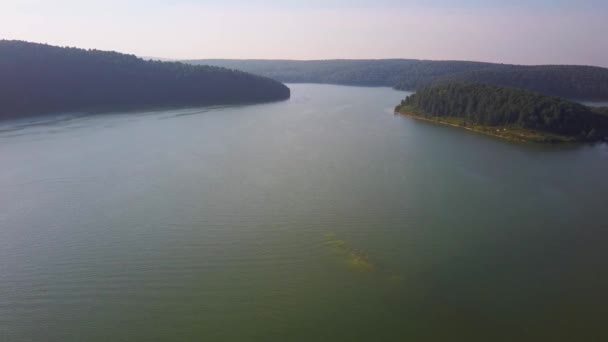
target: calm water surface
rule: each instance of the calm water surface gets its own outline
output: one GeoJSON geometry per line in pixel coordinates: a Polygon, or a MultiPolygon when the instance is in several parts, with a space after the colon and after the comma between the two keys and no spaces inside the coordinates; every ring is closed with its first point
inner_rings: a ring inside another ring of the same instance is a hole
{"type": "Polygon", "coordinates": [[[0,128],[0,341],[563,341],[607,341],[608,308],[608,149],[607,145],[545,146],[512,143],[454,128],[393,116],[392,109],[406,94],[385,88],[359,88],[322,85],[291,85],[293,98],[285,102],[250,106],[49,118],[36,122],[3,122],[0,128]]]}

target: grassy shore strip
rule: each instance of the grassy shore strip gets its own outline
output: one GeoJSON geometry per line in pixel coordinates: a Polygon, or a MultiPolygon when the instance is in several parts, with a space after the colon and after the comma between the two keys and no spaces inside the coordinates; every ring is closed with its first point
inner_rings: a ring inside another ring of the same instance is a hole
{"type": "Polygon", "coordinates": [[[530,130],[512,126],[493,126],[473,125],[464,121],[464,119],[455,117],[442,117],[423,114],[418,110],[409,106],[405,106],[396,109],[395,114],[411,117],[415,119],[456,127],[500,138],[518,142],[553,143],[569,143],[576,142],[576,138],[530,130]]]}

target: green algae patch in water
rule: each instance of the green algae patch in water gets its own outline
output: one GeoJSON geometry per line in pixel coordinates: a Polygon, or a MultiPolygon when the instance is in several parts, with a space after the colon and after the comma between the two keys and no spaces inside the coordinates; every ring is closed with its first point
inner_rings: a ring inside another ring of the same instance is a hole
{"type": "Polygon", "coordinates": [[[339,262],[344,264],[346,268],[358,273],[375,273],[385,279],[385,283],[391,286],[402,286],[405,282],[405,277],[401,274],[385,269],[372,261],[366,252],[355,248],[348,242],[338,238],[333,232],[324,234],[325,240],[323,244],[334,254],[336,255],[339,262]]]}
{"type": "Polygon", "coordinates": [[[371,272],[375,270],[375,266],[369,260],[366,254],[360,252],[354,251],[349,254],[349,263],[352,268],[358,271],[363,272],[371,272]]]}
{"type": "Polygon", "coordinates": [[[325,245],[332,249],[332,251],[340,255],[348,265],[352,269],[359,272],[371,272],[376,269],[375,265],[369,260],[367,253],[357,250],[344,240],[338,239],[334,233],[327,233],[325,236],[325,245]]]}
{"type": "Polygon", "coordinates": [[[350,248],[345,240],[335,240],[328,241],[324,244],[329,247],[335,252],[340,253],[348,253],[350,248]]]}
{"type": "Polygon", "coordinates": [[[331,233],[327,233],[326,235],[325,233],[325,240],[324,245],[325,245],[332,249],[332,251],[337,252],[335,253],[345,254],[349,252],[350,248],[346,241],[338,239],[335,234],[331,233]]]}

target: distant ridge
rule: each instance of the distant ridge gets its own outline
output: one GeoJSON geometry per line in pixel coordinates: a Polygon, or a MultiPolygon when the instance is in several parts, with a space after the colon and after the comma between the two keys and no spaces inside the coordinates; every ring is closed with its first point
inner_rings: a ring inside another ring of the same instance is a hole
{"type": "Polygon", "coordinates": [[[62,47],[19,41],[0,40],[0,118],[15,117],[56,112],[122,109],[127,108],[195,106],[275,101],[290,98],[290,89],[277,81],[264,77],[213,66],[194,66],[176,62],[149,61],[130,55],[113,52],[62,47]]]}
{"type": "Polygon", "coordinates": [[[202,60],[187,60],[186,63],[212,65],[241,70],[273,78],[283,82],[300,83],[322,83],[369,86],[387,86],[402,90],[416,90],[431,85],[453,82],[480,83],[521,88],[538,92],[547,95],[582,101],[608,101],[608,69],[599,67],[568,65],[545,65],[531,66],[462,61],[441,61],[406,59],[362,60],[319,60],[313,61],[277,60],[250,60],[204,59],[202,60]]]}

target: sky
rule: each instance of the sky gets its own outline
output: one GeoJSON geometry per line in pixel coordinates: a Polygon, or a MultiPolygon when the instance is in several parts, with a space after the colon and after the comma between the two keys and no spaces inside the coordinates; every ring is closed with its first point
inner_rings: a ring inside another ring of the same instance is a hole
{"type": "Polygon", "coordinates": [[[578,64],[608,67],[608,0],[513,0],[509,1],[487,0],[450,1],[446,0],[411,1],[407,0],[210,0],[206,1],[184,0],[0,0],[0,39],[13,39],[67,46],[116,51],[144,56],[179,59],[228,58],[265,59],[408,58],[443,60],[469,60],[521,64],[578,64]]]}

